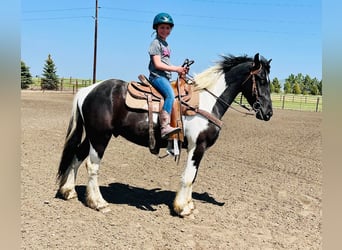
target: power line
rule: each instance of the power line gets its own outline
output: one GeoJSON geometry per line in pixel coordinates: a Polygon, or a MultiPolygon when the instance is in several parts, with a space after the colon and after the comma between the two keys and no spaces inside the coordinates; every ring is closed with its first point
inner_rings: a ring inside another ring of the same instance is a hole
{"type": "Polygon", "coordinates": [[[69,17],[49,17],[33,18],[23,18],[22,21],[34,21],[51,20],[58,20],[75,19],[90,18],[94,18],[91,16],[73,16],[69,17]]]}
{"type": "Polygon", "coordinates": [[[39,10],[31,10],[23,11],[23,13],[30,13],[47,12],[61,12],[68,11],[79,10],[94,9],[90,7],[85,7],[83,8],[71,8],[59,9],[55,9],[39,10]]]}
{"type": "Polygon", "coordinates": [[[312,5],[311,0],[308,0],[307,3],[303,3],[303,0],[300,2],[290,1],[286,0],[283,2],[277,2],[273,0],[269,1],[253,1],[255,0],[249,1],[244,1],[236,0],[238,1],[230,0],[193,0],[191,1],[198,2],[209,3],[214,4],[212,3],[223,4],[241,5],[245,5],[256,6],[254,5],[263,6],[261,5],[267,6],[286,7],[295,7],[293,8],[302,7],[308,7],[312,5]]]}

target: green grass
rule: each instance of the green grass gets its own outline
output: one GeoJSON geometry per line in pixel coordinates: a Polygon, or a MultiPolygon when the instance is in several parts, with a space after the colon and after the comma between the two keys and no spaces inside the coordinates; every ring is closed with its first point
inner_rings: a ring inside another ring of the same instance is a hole
{"type": "Polygon", "coordinates": [[[289,109],[305,111],[316,111],[321,112],[323,107],[323,97],[321,96],[307,95],[282,94],[272,94],[272,103],[274,108],[289,109]]]}
{"type": "MultiPolygon", "coordinates": [[[[283,94],[279,94],[273,93],[271,96],[273,108],[282,109],[296,110],[305,111],[322,112],[323,104],[323,97],[321,96],[305,95],[283,94]]],[[[236,101],[240,102],[241,95],[237,95],[236,101]]],[[[243,97],[242,102],[242,103],[246,104],[247,100],[243,97]]]]}

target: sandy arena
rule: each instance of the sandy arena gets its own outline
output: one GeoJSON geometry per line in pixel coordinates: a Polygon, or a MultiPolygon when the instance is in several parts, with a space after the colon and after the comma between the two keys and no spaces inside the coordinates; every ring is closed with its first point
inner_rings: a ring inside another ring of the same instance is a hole
{"type": "Polygon", "coordinates": [[[133,144],[120,137],[112,139],[105,153],[100,170],[99,182],[103,196],[108,201],[111,212],[103,214],[85,206],[84,199],[87,176],[85,166],[81,166],[78,174],[76,190],[79,198],[67,201],[55,197],[57,189],[56,175],[71,111],[73,93],[30,91],[21,91],[21,124],[21,221],[22,249],[180,249],[322,249],[322,113],[282,110],[274,109],[274,115],[269,122],[264,122],[249,116],[245,116],[233,110],[229,110],[223,118],[224,124],[218,140],[204,155],[194,187],[193,196],[196,208],[195,215],[184,219],[174,216],[171,210],[173,200],[178,187],[185,162],[186,151],[182,150],[182,157],[178,166],[171,157],[160,160],[147,149],[133,144]]]}

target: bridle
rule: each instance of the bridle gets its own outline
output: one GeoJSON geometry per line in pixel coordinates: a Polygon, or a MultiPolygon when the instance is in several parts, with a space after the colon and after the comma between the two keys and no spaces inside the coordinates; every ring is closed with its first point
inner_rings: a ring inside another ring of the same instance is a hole
{"type": "MultiPolygon", "coordinates": [[[[242,83],[241,85],[244,85],[252,76],[252,94],[256,96],[256,97],[258,101],[258,89],[255,79],[255,75],[259,74],[261,72],[262,68],[262,64],[261,63],[259,68],[252,71],[250,73],[247,77],[242,83]]],[[[254,67],[254,62],[253,65],[254,67]]]]}
{"type": "MultiPolygon", "coordinates": [[[[252,76],[252,95],[254,95],[256,96],[256,100],[253,104],[253,110],[256,111],[260,109],[259,94],[258,87],[256,83],[255,76],[256,75],[260,73],[262,69],[262,65],[260,62],[260,66],[259,68],[252,71],[251,71],[249,75],[241,85],[244,85],[245,81],[246,83],[252,76]]],[[[254,67],[254,62],[253,65],[254,67]]]]}
{"type": "MultiPolygon", "coordinates": [[[[246,106],[234,100],[233,102],[237,104],[241,107],[249,111],[249,113],[245,112],[243,112],[233,107],[225,101],[220,97],[216,95],[212,92],[205,88],[203,89],[206,91],[216,98],[220,103],[225,105],[227,108],[229,107],[234,110],[240,113],[242,113],[246,115],[255,115],[250,111],[256,111],[260,109],[260,103],[258,99],[259,99],[258,88],[256,83],[255,76],[256,75],[260,73],[262,69],[262,65],[261,63],[259,68],[252,71],[250,73],[246,78],[241,84],[241,86],[245,84],[251,77],[252,79],[252,94],[256,96],[256,100],[254,104],[253,105],[253,109],[250,109],[246,106]]],[[[253,65],[254,67],[254,62],[253,65]]]]}

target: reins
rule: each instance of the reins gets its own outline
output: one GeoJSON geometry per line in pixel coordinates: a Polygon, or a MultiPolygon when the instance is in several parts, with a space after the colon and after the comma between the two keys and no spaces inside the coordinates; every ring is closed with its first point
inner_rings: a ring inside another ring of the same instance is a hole
{"type": "MultiPolygon", "coordinates": [[[[211,94],[214,97],[222,104],[224,104],[227,108],[231,107],[230,108],[240,113],[247,115],[255,115],[250,111],[254,111],[243,104],[242,104],[234,100],[233,102],[237,104],[241,107],[249,111],[250,112],[243,112],[235,108],[229,104],[221,98],[210,91],[206,88],[204,88],[204,90],[211,94]]],[[[256,100],[258,100],[258,91],[255,79],[255,75],[259,73],[261,73],[260,72],[262,68],[262,64],[259,65],[261,66],[257,69],[250,72],[250,73],[242,83],[241,85],[244,85],[252,76],[252,91],[256,96],[256,100]]]]}
{"type": "MultiPolygon", "coordinates": [[[[254,115],[253,113],[243,112],[237,109],[229,104],[220,97],[216,95],[212,92],[206,88],[203,89],[206,91],[214,97],[222,104],[224,104],[227,108],[229,107],[234,110],[240,113],[247,115],[254,115]]],[[[252,110],[250,109],[244,105],[239,103],[238,102],[234,100],[235,104],[236,103],[243,108],[249,111],[249,112],[252,110]]]]}

